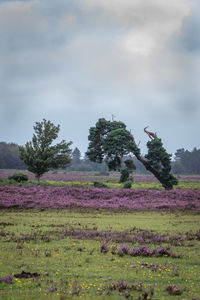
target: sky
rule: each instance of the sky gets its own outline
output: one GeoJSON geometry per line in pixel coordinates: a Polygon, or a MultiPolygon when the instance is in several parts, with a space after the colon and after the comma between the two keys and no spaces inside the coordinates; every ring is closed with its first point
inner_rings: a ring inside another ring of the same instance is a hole
{"type": "Polygon", "coordinates": [[[34,124],[44,118],[60,125],[60,132],[58,142],[62,139],[73,142],[72,148],[78,147],[83,154],[87,149],[89,129],[101,118],[123,121],[132,132],[137,142],[141,141],[140,146],[145,154],[148,137],[144,132],[144,127],[149,126],[149,130],[157,133],[168,152],[173,153],[180,148],[191,150],[195,147],[200,148],[200,86],[199,82],[200,74],[200,0],[194,0],[47,0],[34,0],[26,1],[0,0],[0,141],[11,142],[23,145],[32,139],[34,124]]]}

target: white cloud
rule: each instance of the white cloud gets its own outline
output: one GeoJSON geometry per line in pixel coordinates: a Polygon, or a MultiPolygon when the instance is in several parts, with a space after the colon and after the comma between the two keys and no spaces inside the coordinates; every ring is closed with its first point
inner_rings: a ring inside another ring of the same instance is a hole
{"type": "Polygon", "coordinates": [[[93,25],[103,26],[104,23],[111,27],[113,23],[118,29],[117,36],[119,44],[126,50],[134,54],[140,54],[146,56],[157,53],[158,50],[163,48],[170,37],[171,37],[180,30],[185,17],[189,15],[191,8],[191,1],[187,0],[175,0],[171,1],[159,0],[112,0],[107,1],[107,0],[87,0],[83,2],[83,10],[89,16],[93,16],[96,14],[96,19],[93,18],[93,25]]]}

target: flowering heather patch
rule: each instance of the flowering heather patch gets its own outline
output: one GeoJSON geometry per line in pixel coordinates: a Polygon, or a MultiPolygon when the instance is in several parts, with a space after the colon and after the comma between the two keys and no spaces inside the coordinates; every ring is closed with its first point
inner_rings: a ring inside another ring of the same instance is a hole
{"type": "Polygon", "coordinates": [[[103,253],[107,253],[109,250],[108,246],[108,242],[104,242],[101,246],[100,248],[100,252],[103,253]]]}
{"type": "Polygon", "coordinates": [[[122,246],[121,244],[118,250],[118,255],[121,256],[126,255],[124,254],[129,254],[130,249],[129,246],[130,245],[127,245],[123,244],[122,246]]]}
{"type": "Polygon", "coordinates": [[[181,295],[182,294],[182,290],[181,290],[180,286],[174,285],[169,285],[168,287],[167,285],[166,291],[171,295],[181,295]]]}
{"type": "MultiPolygon", "coordinates": [[[[37,231],[30,234],[24,234],[17,236],[12,235],[8,240],[11,241],[11,240],[19,243],[23,242],[38,241],[42,241],[49,242],[54,239],[58,240],[60,239],[64,239],[68,237],[79,240],[91,240],[98,241],[107,240],[102,245],[100,251],[104,253],[108,252],[109,248],[108,247],[110,241],[117,243],[123,243],[118,250],[116,245],[111,247],[111,253],[114,254],[118,253],[119,256],[130,253],[129,245],[124,244],[126,243],[137,244],[159,244],[163,243],[175,246],[182,246],[185,244],[179,242],[175,243],[173,238],[177,237],[166,232],[166,236],[160,235],[155,231],[145,230],[138,229],[136,232],[132,231],[100,231],[96,229],[83,229],[75,228],[70,226],[70,228],[57,229],[48,231],[42,231],[37,229],[37,231]],[[139,235],[143,236],[141,240],[139,235]]],[[[169,254],[164,250],[167,249],[161,247],[154,254],[158,253],[158,256],[167,255],[169,254]]],[[[196,232],[190,232],[192,239],[189,240],[198,240],[197,235],[196,235],[199,231],[196,232]]],[[[5,230],[2,235],[0,231],[0,236],[7,237],[10,235],[5,230]]],[[[185,236],[178,235],[177,238],[185,240],[185,236]]],[[[80,251],[84,250],[81,247],[79,250],[80,251]]],[[[133,250],[137,253],[137,248],[133,250]]],[[[21,247],[19,244],[18,246],[20,249],[21,247]]],[[[138,249],[141,250],[140,247],[138,249]]],[[[187,237],[187,231],[186,234],[187,237]]]]}
{"type": "Polygon", "coordinates": [[[140,282],[136,284],[129,284],[126,280],[122,280],[122,281],[115,282],[111,282],[111,285],[109,286],[109,290],[113,291],[118,290],[125,298],[129,298],[131,290],[141,292],[139,298],[136,298],[140,300],[147,299],[153,299],[151,298],[154,294],[155,285],[154,285],[149,288],[145,289],[143,286],[143,282],[140,282]]]}
{"type": "Polygon", "coordinates": [[[13,283],[13,279],[11,274],[10,276],[4,277],[0,277],[0,283],[3,282],[9,284],[13,283]]]}
{"type": "Polygon", "coordinates": [[[154,256],[158,257],[165,256],[170,256],[176,258],[181,257],[176,255],[168,248],[162,247],[160,247],[156,249],[151,250],[148,246],[144,245],[145,246],[137,247],[133,247],[133,249],[128,253],[132,256],[141,256],[145,257],[154,256]]]}
{"type": "Polygon", "coordinates": [[[51,208],[60,209],[64,208],[68,209],[79,208],[105,209],[118,210],[196,210],[200,210],[200,190],[177,190],[173,191],[143,190],[112,189],[100,188],[76,188],[67,186],[63,187],[39,186],[0,186],[0,208],[51,208]]]}
{"type": "Polygon", "coordinates": [[[121,293],[124,289],[125,290],[129,288],[128,285],[127,281],[123,280],[122,281],[116,282],[112,282],[109,288],[111,289],[109,290],[114,290],[118,289],[121,293]]]}
{"type": "MultiPolygon", "coordinates": [[[[182,257],[180,255],[176,255],[172,252],[170,248],[162,247],[157,248],[152,250],[146,245],[145,245],[138,247],[133,247],[131,250],[129,246],[124,244],[119,246],[117,254],[120,256],[128,255],[133,256],[152,257],[152,256],[159,257],[165,256],[166,257],[178,258],[182,257]]],[[[107,242],[104,242],[100,247],[100,252],[105,253],[106,253],[109,251],[107,242]]],[[[112,252],[112,254],[116,254],[116,252],[112,252]]]]}

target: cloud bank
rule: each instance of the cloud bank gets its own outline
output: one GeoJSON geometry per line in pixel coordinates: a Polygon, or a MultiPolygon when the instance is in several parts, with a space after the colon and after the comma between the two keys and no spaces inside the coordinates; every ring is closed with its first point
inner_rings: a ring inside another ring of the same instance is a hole
{"type": "Polygon", "coordinates": [[[74,141],[74,146],[78,146],[82,151],[86,151],[88,130],[102,116],[110,119],[112,114],[127,124],[133,131],[137,140],[143,140],[143,148],[147,140],[143,132],[143,128],[148,125],[162,137],[169,151],[173,152],[179,147],[191,148],[198,145],[198,132],[200,109],[198,77],[200,60],[199,51],[200,44],[198,34],[200,28],[199,23],[198,2],[189,0],[151,0],[147,1],[143,0],[64,0],[52,1],[38,0],[34,1],[0,1],[0,34],[1,38],[0,49],[0,100],[1,108],[0,112],[1,126],[5,128],[2,134],[2,140],[23,143],[31,139],[33,122],[40,120],[44,117],[60,124],[63,138],[74,141]]]}

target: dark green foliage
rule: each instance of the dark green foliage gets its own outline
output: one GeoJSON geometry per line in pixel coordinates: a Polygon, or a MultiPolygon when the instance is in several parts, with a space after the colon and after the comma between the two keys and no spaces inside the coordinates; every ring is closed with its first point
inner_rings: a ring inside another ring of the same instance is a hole
{"type": "Polygon", "coordinates": [[[174,173],[177,174],[200,174],[200,149],[194,148],[191,152],[182,148],[183,149],[178,149],[175,154],[175,160],[172,164],[172,168],[174,173]]]}
{"type": "MultiPolygon", "coordinates": [[[[110,170],[121,171],[123,166],[123,157],[127,155],[135,149],[135,145],[133,144],[130,132],[126,130],[126,126],[123,122],[117,121],[108,121],[103,118],[98,120],[95,127],[91,127],[89,132],[90,132],[88,139],[89,139],[89,143],[88,150],[86,154],[91,161],[97,162],[101,163],[104,159],[109,169],[110,170]]],[[[131,165],[129,161],[128,165],[132,168],[128,172],[132,172],[133,168],[133,164],[131,165]]]]}
{"type": "Polygon", "coordinates": [[[128,169],[124,169],[121,171],[120,182],[126,182],[129,178],[129,174],[130,176],[128,169]]]}
{"type": "Polygon", "coordinates": [[[93,183],[94,187],[101,188],[107,188],[107,185],[102,182],[96,181],[93,183]]]}
{"type": "Polygon", "coordinates": [[[130,176],[132,173],[136,168],[136,167],[132,159],[126,159],[124,162],[124,163],[126,167],[126,168],[121,170],[120,182],[133,181],[133,178],[130,176]]]}
{"type": "MultiPolygon", "coordinates": [[[[115,141],[111,141],[112,136],[109,137],[109,133],[110,133],[116,129],[118,130],[120,129],[125,130],[126,126],[124,123],[116,121],[108,121],[103,118],[99,119],[95,126],[90,128],[88,137],[89,141],[88,151],[86,153],[89,159],[92,161],[101,163],[104,157],[108,155],[108,156],[112,156],[113,154],[110,150],[109,145],[111,142],[112,146],[112,150],[113,148],[115,143],[116,146],[116,138],[118,141],[119,137],[119,136],[115,138],[115,141]],[[107,150],[109,150],[109,153],[106,153],[107,150]]],[[[119,152],[119,149],[116,149],[116,151],[114,151],[114,154],[119,152]]]]}
{"type": "Polygon", "coordinates": [[[155,138],[147,143],[148,153],[145,158],[140,155],[140,150],[130,132],[126,130],[126,126],[124,123],[115,121],[107,121],[104,119],[99,119],[95,127],[90,127],[89,144],[88,151],[86,153],[90,160],[101,163],[104,158],[108,166],[109,170],[116,170],[121,171],[121,176],[120,181],[123,182],[129,180],[131,172],[135,169],[135,165],[133,161],[128,159],[123,162],[123,157],[127,156],[128,154],[133,153],[146,169],[146,170],[151,172],[161,183],[165,189],[172,189],[174,185],[178,184],[178,180],[171,174],[171,155],[167,153],[162,144],[161,139],[155,138]],[[126,167],[124,168],[123,163],[126,167]]]}
{"type": "Polygon", "coordinates": [[[130,189],[132,186],[132,182],[133,181],[129,180],[125,182],[124,183],[123,188],[130,189]]]}
{"type": "Polygon", "coordinates": [[[36,122],[36,125],[34,127],[35,134],[33,136],[32,141],[26,143],[25,147],[21,146],[19,147],[20,157],[25,164],[26,164],[29,171],[34,173],[38,181],[43,174],[48,171],[52,168],[62,168],[66,166],[71,160],[70,156],[71,150],[69,147],[73,142],[66,143],[64,140],[59,143],[55,145],[51,145],[55,139],[57,139],[60,128],[60,126],[55,126],[52,122],[44,120],[41,122],[36,122]]]}
{"type": "Polygon", "coordinates": [[[120,170],[121,166],[121,159],[118,157],[116,156],[114,157],[110,160],[107,159],[107,165],[109,169],[109,170],[113,170],[115,171],[120,170]]]}
{"type": "Polygon", "coordinates": [[[161,139],[157,138],[152,140],[147,143],[148,150],[148,154],[146,155],[145,156],[147,162],[152,168],[156,170],[156,171],[159,175],[159,179],[160,181],[166,189],[172,189],[173,185],[177,185],[178,184],[178,180],[170,173],[171,171],[171,154],[168,154],[164,148],[161,139]]]}
{"type": "Polygon", "coordinates": [[[11,176],[8,176],[9,181],[10,180],[13,180],[17,182],[23,182],[28,181],[28,176],[26,174],[20,173],[16,173],[11,176]]]}
{"type": "Polygon", "coordinates": [[[133,160],[132,159],[128,159],[124,161],[125,164],[127,169],[130,171],[134,171],[136,168],[136,167],[133,160]]]}

